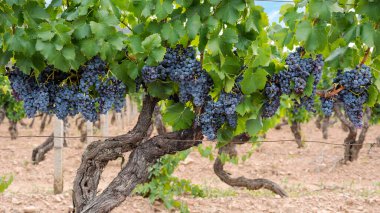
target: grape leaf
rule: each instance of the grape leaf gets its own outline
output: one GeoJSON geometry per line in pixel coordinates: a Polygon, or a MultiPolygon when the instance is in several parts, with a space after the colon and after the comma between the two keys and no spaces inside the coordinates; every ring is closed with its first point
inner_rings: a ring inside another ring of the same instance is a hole
{"type": "Polygon", "coordinates": [[[377,100],[379,93],[376,87],[377,86],[371,85],[368,89],[368,93],[369,95],[368,100],[366,104],[370,107],[372,107],[378,102],[377,100]]]}
{"type": "Polygon", "coordinates": [[[194,39],[195,37],[198,33],[200,29],[201,25],[200,16],[198,14],[195,14],[191,17],[190,17],[186,25],[186,28],[188,32],[188,35],[190,39],[194,39]]]}
{"type": "Polygon", "coordinates": [[[263,125],[261,118],[262,117],[258,117],[260,118],[247,120],[246,125],[247,131],[250,136],[254,136],[262,129],[263,125]]]}
{"type": "Polygon", "coordinates": [[[141,44],[142,46],[145,50],[148,53],[155,48],[161,46],[161,38],[159,34],[155,33],[147,37],[143,40],[141,44]]]}
{"type": "Polygon", "coordinates": [[[242,92],[245,94],[250,94],[257,91],[257,90],[261,90],[264,89],[267,79],[267,77],[266,77],[268,74],[264,69],[260,68],[255,71],[254,73],[251,69],[246,70],[243,77],[244,77],[241,83],[242,92]]]}
{"type": "Polygon", "coordinates": [[[193,122],[195,116],[193,112],[187,107],[185,107],[185,105],[181,103],[177,103],[168,107],[167,108],[163,114],[163,121],[171,126],[172,126],[174,131],[190,128],[193,122]]]}
{"type": "Polygon", "coordinates": [[[313,75],[309,75],[309,77],[308,77],[306,86],[304,90],[304,94],[309,97],[312,95],[314,82],[315,79],[313,75]]]}

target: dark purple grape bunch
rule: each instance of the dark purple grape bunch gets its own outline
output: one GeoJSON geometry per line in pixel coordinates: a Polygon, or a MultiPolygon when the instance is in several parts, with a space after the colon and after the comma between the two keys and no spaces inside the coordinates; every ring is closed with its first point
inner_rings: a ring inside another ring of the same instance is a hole
{"type": "Polygon", "coordinates": [[[191,100],[195,106],[199,107],[204,105],[213,82],[211,78],[206,71],[202,69],[200,62],[196,58],[195,48],[189,47],[185,48],[181,45],[177,45],[176,48],[167,48],[167,50],[163,60],[158,66],[144,66],[141,75],[143,83],[146,84],[159,80],[170,80],[179,84],[179,98],[180,102],[185,103],[191,100]]]}
{"type": "Polygon", "coordinates": [[[282,93],[279,83],[279,75],[275,74],[271,76],[267,76],[267,81],[264,90],[264,94],[266,98],[263,105],[262,110],[261,116],[264,118],[269,118],[273,116],[276,112],[280,106],[280,100],[282,93]]]}
{"type": "Polygon", "coordinates": [[[333,82],[345,88],[337,94],[337,100],[343,103],[343,107],[349,119],[357,128],[361,128],[363,124],[363,105],[367,102],[368,98],[368,89],[371,84],[372,80],[372,76],[371,71],[369,67],[365,65],[361,65],[352,70],[344,72],[341,70],[338,71],[337,76],[333,82]]]}
{"type": "Polygon", "coordinates": [[[237,105],[242,101],[243,97],[242,93],[228,93],[222,92],[217,101],[216,102],[210,99],[206,103],[203,111],[199,119],[200,125],[202,129],[202,133],[210,140],[214,140],[217,135],[217,130],[223,126],[221,125],[227,124],[233,128],[236,128],[238,115],[237,116],[236,109],[237,105]]]}
{"type": "Polygon", "coordinates": [[[324,115],[329,117],[330,116],[332,115],[334,104],[334,99],[330,98],[320,97],[321,105],[321,109],[324,115]]]}
{"type": "Polygon", "coordinates": [[[28,75],[23,73],[15,66],[8,68],[10,81],[14,96],[23,101],[25,111],[28,117],[33,117],[39,111],[43,113],[54,114],[60,119],[65,119],[68,115],[72,116],[81,113],[85,119],[92,121],[97,120],[99,113],[105,113],[113,108],[119,112],[124,105],[126,92],[126,86],[119,80],[112,76],[108,75],[108,69],[105,62],[96,56],[81,66],[78,72],[72,71],[79,75],[79,79],[72,79],[68,80],[70,73],[66,73],[56,69],[52,66],[48,66],[36,77],[33,73],[28,75]]]}

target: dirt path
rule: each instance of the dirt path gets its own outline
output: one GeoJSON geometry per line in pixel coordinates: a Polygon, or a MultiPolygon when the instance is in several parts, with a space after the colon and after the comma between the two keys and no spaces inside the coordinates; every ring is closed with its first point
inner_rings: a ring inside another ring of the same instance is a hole
{"type": "MultiPolygon", "coordinates": [[[[200,156],[196,149],[192,152],[186,161],[182,163],[175,174],[182,178],[190,179],[193,183],[201,185],[208,194],[207,198],[180,197],[188,204],[191,212],[307,212],[380,212],[380,147],[373,148],[368,155],[368,146],[364,147],[358,161],[347,165],[341,165],[337,162],[343,157],[343,147],[314,143],[307,143],[305,149],[297,149],[295,142],[281,142],[279,143],[264,143],[256,150],[250,159],[238,165],[227,165],[226,169],[235,176],[242,175],[253,178],[258,177],[267,178],[277,182],[290,194],[289,198],[281,199],[264,190],[252,192],[242,189],[232,188],[221,182],[214,174],[212,168],[213,162],[200,156]]],[[[12,141],[8,139],[0,138],[0,174],[14,174],[14,182],[7,191],[0,196],[0,213],[5,212],[67,212],[72,208],[71,199],[71,189],[76,170],[80,162],[83,146],[76,138],[68,141],[69,147],[65,148],[64,174],[65,182],[64,193],[60,195],[53,195],[53,153],[48,154],[46,160],[38,165],[31,165],[31,157],[32,149],[43,142],[44,138],[22,138],[12,141]]],[[[162,204],[156,203],[151,205],[148,200],[140,197],[135,196],[129,198],[113,212],[167,212],[162,204]]],[[[308,140],[316,140],[342,144],[345,134],[337,124],[330,129],[330,137],[327,141],[322,139],[322,134],[312,123],[301,125],[308,140]]],[[[100,189],[104,189],[120,169],[121,160],[116,160],[109,165],[103,175],[100,189]]],[[[288,125],[279,130],[271,130],[267,135],[267,140],[292,139],[288,125]]],[[[380,126],[370,128],[366,142],[373,143],[380,132],[380,126]]],[[[19,128],[19,135],[34,135],[38,133],[38,121],[33,129],[19,128]]],[[[0,135],[8,135],[7,125],[0,125],[0,135]]],[[[238,148],[241,154],[251,149],[251,145],[245,145],[238,148]]],[[[113,126],[110,130],[110,135],[125,132],[113,126]]],[[[80,133],[71,125],[69,136],[76,136],[80,133]]],[[[52,128],[48,126],[42,135],[49,135],[52,128]]],[[[206,146],[213,143],[205,143],[206,146]]]]}

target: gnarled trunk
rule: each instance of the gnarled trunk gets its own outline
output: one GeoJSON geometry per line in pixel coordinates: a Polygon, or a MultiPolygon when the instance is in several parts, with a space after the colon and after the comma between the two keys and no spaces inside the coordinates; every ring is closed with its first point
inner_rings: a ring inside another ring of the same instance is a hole
{"type": "Polygon", "coordinates": [[[232,178],[229,173],[224,170],[224,163],[221,161],[219,156],[224,153],[231,157],[235,157],[237,154],[236,148],[236,144],[241,144],[250,139],[244,134],[234,138],[234,140],[219,149],[218,156],[215,161],[213,166],[215,174],[224,182],[229,185],[235,187],[244,187],[250,190],[257,190],[263,188],[271,191],[276,194],[280,195],[282,197],[287,197],[286,192],[277,184],[269,180],[260,178],[254,179],[250,179],[243,176],[236,178],[232,178]]]}
{"type": "Polygon", "coordinates": [[[18,133],[17,126],[17,122],[9,120],[9,127],[8,129],[11,136],[11,140],[13,140],[17,139],[18,133]]]}
{"type": "Polygon", "coordinates": [[[46,140],[45,142],[41,144],[37,147],[33,149],[32,154],[32,160],[33,164],[37,164],[45,159],[45,157],[46,153],[53,149],[54,145],[54,134],[52,133],[46,140]]]}
{"type": "Polygon", "coordinates": [[[365,109],[363,125],[359,136],[357,140],[357,130],[355,126],[348,120],[346,118],[341,111],[339,105],[335,104],[334,109],[335,113],[344,126],[348,128],[349,132],[347,136],[344,141],[345,146],[344,157],[343,162],[344,160],[344,162],[357,160],[360,151],[363,146],[367,132],[369,127],[370,109],[368,108],[365,109]]]}
{"type": "Polygon", "coordinates": [[[300,148],[304,147],[302,136],[301,129],[301,124],[298,122],[294,121],[294,123],[293,121],[290,127],[293,134],[295,138],[295,140],[298,146],[298,148],[300,148]]]}
{"type": "Polygon", "coordinates": [[[321,125],[323,137],[324,139],[328,139],[328,128],[330,125],[330,116],[324,116],[322,120],[322,125],[321,125]]]}
{"type": "Polygon", "coordinates": [[[167,132],[166,128],[162,120],[162,116],[160,111],[160,107],[158,106],[156,106],[154,112],[154,125],[157,131],[157,132],[159,135],[164,134],[167,132]]]}
{"type": "Polygon", "coordinates": [[[136,186],[149,180],[149,168],[156,163],[159,158],[167,154],[171,154],[188,149],[201,143],[201,136],[198,131],[186,130],[162,134],[148,139],[149,129],[151,128],[153,111],[158,100],[149,96],[145,96],[143,103],[143,107],[136,125],[131,131],[124,135],[102,141],[98,141],[91,143],[83,154],[81,163],[74,181],[73,194],[73,199],[75,212],[108,212],[119,205],[133,190],[136,186]],[[108,162],[122,156],[122,154],[131,150],[132,152],[129,157],[129,161],[125,166],[103,192],[97,195],[97,190],[101,175],[108,162]]]}

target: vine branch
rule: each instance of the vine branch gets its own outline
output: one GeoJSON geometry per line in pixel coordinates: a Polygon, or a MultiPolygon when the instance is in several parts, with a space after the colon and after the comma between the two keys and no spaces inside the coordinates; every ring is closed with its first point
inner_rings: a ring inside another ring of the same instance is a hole
{"type": "Polygon", "coordinates": [[[365,54],[360,64],[361,67],[366,61],[367,60],[370,53],[370,47],[368,47],[368,48],[365,52],[365,54]]]}
{"type": "Polygon", "coordinates": [[[318,96],[325,98],[330,98],[336,95],[344,89],[344,86],[338,85],[331,89],[323,90],[317,90],[316,93],[318,96]]]}

